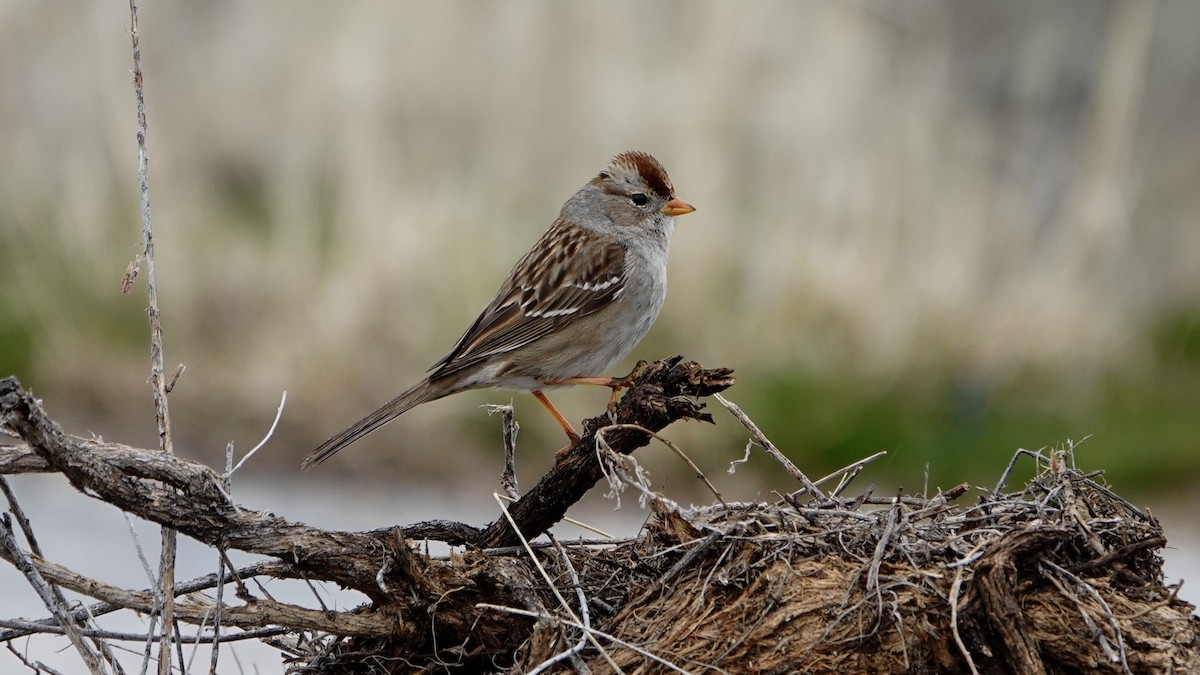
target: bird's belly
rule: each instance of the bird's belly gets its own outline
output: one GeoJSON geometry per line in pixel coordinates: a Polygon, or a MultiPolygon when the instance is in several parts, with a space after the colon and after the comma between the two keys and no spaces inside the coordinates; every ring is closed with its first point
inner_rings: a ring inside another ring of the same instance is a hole
{"type": "Polygon", "coordinates": [[[536,353],[527,353],[504,364],[496,364],[503,372],[495,385],[501,388],[531,391],[548,388],[546,382],[577,377],[609,375],[608,369],[627,356],[649,331],[663,304],[662,294],[655,294],[641,300],[636,312],[632,311],[625,315],[634,318],[623,323],[617,323],[603,313],[581,318],[579,330],[569,337],[551,334],[540,340],[536,353]]]}

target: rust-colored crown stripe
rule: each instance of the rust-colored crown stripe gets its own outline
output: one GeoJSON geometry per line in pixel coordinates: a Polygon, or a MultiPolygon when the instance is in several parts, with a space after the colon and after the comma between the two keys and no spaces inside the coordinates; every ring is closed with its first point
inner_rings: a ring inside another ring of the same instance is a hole
{"type": "Polygon", "coordinates": [[[638,151],[628,151],[615,156],[611,162],[613,166],[620,165],[637,171],[645,181],[648,187],[660,197],[667,200],[673,198],[675,192],[664,167],[653,157],[646,153],[638,151]]]}

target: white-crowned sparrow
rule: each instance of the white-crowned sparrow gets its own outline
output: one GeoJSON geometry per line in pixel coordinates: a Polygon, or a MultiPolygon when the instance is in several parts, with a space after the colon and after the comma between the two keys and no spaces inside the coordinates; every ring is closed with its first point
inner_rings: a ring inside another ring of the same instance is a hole
{"type": "Polygon", "coordinates": [[[557,220],[513,268],[498,292],[449,353],[432,367],[427,377],[355,424],[328,439],[304,460],[304,469],[310,468],[416,405],[466,390],[491,387],[532,392],[560,424],[573,443],[580,437],[542,392],[547,389],[568,384],[587,383],[613,386],[616,380],[598,375],[626,356],[647,333],[665,301],[668,250],[676,216],[696,210],[676,197],[663,165],[646,153],[633,151],[616,155],[611,164],[566,201],[557,220]]]}

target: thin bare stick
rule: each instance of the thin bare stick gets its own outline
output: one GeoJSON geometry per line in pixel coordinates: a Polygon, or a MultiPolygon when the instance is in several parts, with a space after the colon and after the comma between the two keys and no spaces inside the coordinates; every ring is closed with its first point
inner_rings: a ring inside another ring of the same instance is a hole
{"type": "Polygon", "coordinates": [[[17,543],[8,518],[0,518],[0,548],[4,549],[17,568],[23,573],[30,584],[40,597],[47,608],[65,630],[68,637],[79,653],[91,673],[100,674],[105,672],[100,657],[84,639],[73,622],[69,619],[67,610],[61,594],[54,589],[39,572],[30,557],[17,543]]]}
{"type": "MultiPolygon", "coordinates": [[[[218,569],[216,573],[217,581],[213,625],[213,633],[215,637],[210,655],[210,675],[215,675],[219,661],[219,649],[221,630],[222,608],[224,607],[225,565],[226,552],[218,547],[218,554],[217,559],[218,569]]],[[[232,464],[234,445],[231,440],[226,446],[225,469],[222,478],[223,486],[227,493],[231,492],[231,477],[234,470],[232,464]]],[[[282,410],[282,401],[279,409],[282,410]]],[[[278,412],[276,419],[280,416],[278,412]]]]}
{"type": "MultiPolygon", "coordinates": [[[[1048,560],[1043,560],[1040,564],[1063,576],[1095,601],[1104,611],[1104,616],[1107,620],[1116,640],[1118,650],[1116,654],[1109,654],[1110,660],[1120,662],[1124,673],[1131,673],[1127,660],[1124,635],[1120,625],[1110,606],[1093,586],[1066,569],[1048,560]]],[[[1106,642],[1107,638],[1094,622],[1081,599],[1072,594],[1068,594],[1062,584],[1051,575],[1046,575],[1064,594],[1069,596],[1076,604],[1081,614],[1104,651],[1108,652],[1112,649],[1106,642]]]]}
{"type": "MultiPolygon", "coordinates": [[[[202,633],[192,636],[184,636],[183,641],[201,644],[215,644],[274,636],[289,632],[291,628],[275,626],[248,630],[226,635],[219,635],[202,633]]],[[[0,626],[33,634],[38,633],[63,635],[65,631],[61,626],[45,625],[19,619],[0,619],[0,626]]],[[[142,633],[131,633],[94,629],[81,628],[77,631],[85,637],[111,640],[140,642],[146,639],[146,635],[142,633]]],[[[151,641],[158,641],[161,636],[151,635],[151,641]]]]}
{"type": "Polygon", "coordinates": [[[951,586],[949,600],[951,611],[951,630],[955,642],[966,661],[972,675],[980,675],[972,656],[961,637],[958,624],[958,608],[964,569],[961,565],[956,571],[955,578],[951,586]]]}
{"type": "Polygon", "coordinates": [[[6,647],[19,660],[27,667],[34,671],[34,674],[44,672],[53,675],[62,675],[62,673],[50,667],[39,661],[33,663],[29,660],[11,644],[7,644],[6,647]]]}
{"type": "Polygon", "coordinates": [[[501,414],[503,419],[503,442],[505,453],[505,465],[501,478],[501,485],[507,495],[515,501],[520,498],[520,493],[516,475],[515,462],[515,447],[519,425],[514,418],[514,410],[511,404],[505,405],[490,404],[482,406],[487,412],[489,416],[496,413],[501,414]]]}
{"type": "Polygon", "coordinates": [[[137,555],[151,586],[157,582],[155,576],[146,557],[138,535],[131,517],[127,514],[124,514],[128,529],[134,544],[137,555]]]}
{"type": "Polygon", "coordinates": [[[131,22],[130,30],[132,42],[134,66],[134,85],[137,107],[138,174],[144,251],[143,256],[147,266],[148,308],[151,330],[151,382],[159,427],[160,445],[164,452],[173,452],[168,406],[165,391],[162,345],[162,331],[158,304],[151,211],[148,186],[148,156],[146,144],[147,129],[136,0],[130,0],[131,22]]]}
{"type": "MultiPolygon", "coordinates": [[[[287,626],[293,629],[321,630],[347,636],[388,634],[395,631],[396,625],[392,618],[349,611],[336,614],[278,602],[268,599],[253,599],[243,606],[227,606],[223,609],[225,625],[243,628],[258,628],[272,626],[287,626]]],[[[153,593],[123,589],[86,577],[64,567],[41,559],[26,559],[43,578],[68,590],[112,603],[142,613],[153,612],[158,603],[153,593]]],[[[208,620],[212,600],[202,596],[191,596],[176,605],[176,615],[182,620],[195,625],[208,620]]],[[[8,551],[0,546],[0,558],[9,559],[8,551]]],[[[176,641],[174,636],[169,636],[161,641],[171,643],[176,641]]]]}
{"type": "Polygon", "coordinates": [[[165,392],[169,394],[172,392],[179,379],[186,369],[185,364],[179,363],[172,376],[165,386],[165,392]]]}
{"type": "Polygon", "coordinates": [[[993,490],[993,498],[998,498],[1005,486],[1017,462],[1021,456],[1029,456],[1039,463],[1049,466],[1051,463],[1050,459],[1038,452],[1028,450],[1021,448],[1014,453],[993,490]]]}
{"type": "MultiPolygon", "coordinates": [[[[272,436],[281,418],[282,412],[286,403],[287,392],[283,391],[276,415],[269,429],[266,434],[255,447],[250,450],[232,469],[227,469],[226,478],[230,477],[248,461],[259,449],[263,447],[272,436]]],[[[227,484],[226,489],[230,489],[227,484]]]]}
{"type": "Polygon", "coordinates": [[[559,553],[563,560],[577,595],[584,628],[581,632],[579,639],[572,647],[551,657],[529,671],[529,675],[538,675],[552,667],[556,663],[568,659],[575,661],[588,642],[587,633],[591,630],[590,613],[588,602],[577,573],[566,551],[552,534],[548,533],[548,537],[559,553]]]}
{"type": "MultiPolygon", "coordinates": [[[[585,530],[610,540],[616,540],[615,535],[582,521],[568,517],[563,517],[562,522],[568,523],[585,530]]],[[[505,495],[501,495],[501,498],[510,503],[516,502],[519,498],[505,495]]],[[[485,549],[491,553],[497,553],[505,549],[485,549]]],[[[508,547],[515,550],[519,547],[508,547]]],[[[533,544],[535,547],[541,544],[533,544]]]]}
{"type": "MultiPolygon", "coordinates": [[[[100,616],[125,609],[123,605],[105,602],[98,602],[70,612],[67,617],[74,622],[79,622],[94,616],[100,616]]],[[[262,574],[271,575],[292,569],[289,564],[273,561],[262,561],[235,571],[235,573],[247,576],[254,576],[262,574]]],[[[38,632],[41,627],[54,626],[58,623],[54,618],[23,622],[38,629],[22,629],[13,627],[0,633],[0,642],[6,642],[38,632]]],[[[176,593],[185,594],[213,588],[219,581],[215,573],[177,584],[176,593]]],[[[143,594],[153,594],[154,589],[138,591],[143,594]]],[[[6,625],[0,622],[0,626],[6,625]]]]}
{"type": "Polygon", "coordinates": [[[832,479],[841,475],[851,473],[856,473],[868,464],[888,454],[887,451],[879,451],[865,458],[861,459],[831,473],[813,482],[814,485],[819,486],[832,479]]]}
{"type": "Polygon", "coordinates": [[[532,562],[543,578],[563,609],[579,628],[584,631],[593,645],[606,659],[611,667],[617,672],[622,671],[611,659],[593,635],[590,629],[584,629],[577,616],[554,583],[552,579],[536,555],[507,508],[501,495],[494,493],[493,495],[501,509],[502,514],[506,518],[524,546],[532,562]]]}
{"type": "Polygon", "coordinates": [[[664,444],[686,463],[693,471],[697,478],[701,479],[716,498],[724,506],[728,506],[720,493],[699,468],[679,447],[659,434],[648,430],[638,424],[613,424],[597,430],[596,435],[599,440],[602,433],[609,430],[626,429],[641,431],[664,444]]]}
{"type": "MultiPolygon", "coordinates": [[[[137,115],[138,177],[144,250],[143,254],[147,270],[148,304],[147,310],[151,331],[151,358],[150,381],[155,408],[161,452],[173,455],[173,443],[164,373],[163,338],[157,292],[152,220],[148,183],[147,124],[136,0],[130,0],[130,29],[134,67],[133,76],[137,115]]],[[[162,639],[160,643],[158,669],[160,675],[169,675],[171,668],[170,642],[168,638],[173,627],[174,591],[174,570],[176,550],[176,536],[173,530],[163,527],[159,577],[164,603],[162,609],[162,639]]]]}
{"type": "Polygon", "coordinates": [[[729,401],[718,393],[712,395],[747,429],[758,444],[787,470],[789,474],[798,480],[805,489],[819,504],[829,501],[825,494],[789,459],[772,443],[752,420],[735,404],[729,401]]]}
{"type": "MultiPolygon", "coordinates": [[[[602,638],[620,646],[631,650],[675,672],[685,675],[691,675],[691,673],[667,660],[631,643],[605,632],[593,628],[585,631],[589,636],[602,638]]],[[[552,615],[487,603],[477,603],[475,607],[537,619],[555,622],[566,626],[584,630],[581,623],[560,618],[552,615]]]]}
{"type": "Polygon", "coordinates": [[[866,586],[867,590],[876,594],[877,598],[880,597],[879,575],[882,563],[892,539],[896,536],[901,517],[900,510],[900,502],[898,498],[893,500],[892,507],[888,510],[882,531],[874,549],[868,571],[866,586]]]}
{"type": "Polygon", "coordinates": [[[8,503],[10,512],[12,513],[21,529],[31,552],[39,557],[44,557],[32,529],[31,524],[24,512],[20,507],[15,495],[6,479],[0,475],[0,490],[5,496],[8,503]]]}
{"type": "MultiPolygon", "coordinates": [[[[6,479],[0,476],[0,489],[4,494],[8,503],[10,511],[17,521],[33,555],[42,559],[43,555],[33,531],[31,523],[25,514],[6,479]]],[[[48,584],[50,593],[56,607],[60,608],[59,617],[67,613],[68,602],[58,587],[52,584],[48,584]]],[[[105,643],[96,640],[96,645],[100,652],[101,659],[107,656],[109,663],[115,664],[105,643]]],[[[79,628],[73,624],[65,629],[69,637],[79,634],[79,628]]],[[[6,518],[2,526],[9,530],[8,535],[12,536],[11,528],[6,518]]],[[[14,535],[12,540],[13,546],[17,546],[14,535]]],[[[89,615],[88,624],[92,623],[89,615]]],[[[82,622],[86,617],[79,617],[82,622]]]]}

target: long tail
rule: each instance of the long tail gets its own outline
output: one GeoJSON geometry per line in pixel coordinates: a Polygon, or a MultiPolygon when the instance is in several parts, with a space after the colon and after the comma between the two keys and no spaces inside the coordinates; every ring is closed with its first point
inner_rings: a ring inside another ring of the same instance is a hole
{"type": "Polygon", "coordinates": [[[354,424],[324,442],[304,459],[301,467],[306,471],[328,459],[339,451],[417,405],[446,396],[454,391],[443,383],[432,383],[426,378],[354,424]]]}

